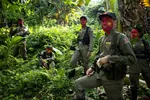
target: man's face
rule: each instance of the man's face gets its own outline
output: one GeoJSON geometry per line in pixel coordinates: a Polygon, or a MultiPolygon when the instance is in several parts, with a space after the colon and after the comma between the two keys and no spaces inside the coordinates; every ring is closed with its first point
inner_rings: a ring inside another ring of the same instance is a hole
{"type": "Polygon", "coordinates": [[[23,21],[21,20],[19,20],[18,23],[18,25],[22,26],[23,25],[23,21]]]}
{"type": "Polygon", "coordinates": [[[82,26],[86,25],[87,20],[85,18],[81,18],[80,21],[81,25],[84,25],[82,26]]]}
{"type": "Polygon", "coordinates": [[[139,37],[139,33],[136,29],[132,29],[131,32],[131,38],[135,38],[139,37]]]}
{"type": "Polygon", "coordinates": [[[101,21],[102,27],[102,29],[106,32],[107,32],[113,29],[114,24],[114,20],[111,18],[107,16],[103,17],[101,21]]]}
{"type": "Polygon", "coordinates": [[[52,52],[52,48],[47,48],[46,51],[47,53],[51,53],[52,52]]]}

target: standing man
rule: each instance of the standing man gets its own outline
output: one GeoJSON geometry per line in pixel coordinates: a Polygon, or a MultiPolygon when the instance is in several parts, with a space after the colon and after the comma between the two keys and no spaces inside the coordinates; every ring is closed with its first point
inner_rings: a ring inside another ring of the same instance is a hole
{"type": "Polygon", "coordinates": [[[142,38],[143,36],[143,27],[139,24],[137,24],[131,31],[131,41],[133,48],[134,51],[137,59],[137,63],[129,66],[129,76],[131,87],[131,100],[137,100],[137,94],[139,82],[139,75],[141,72],[144,79],[145,80],[148,87],[150,88],[150,64],[149,66],[150,62],[150,47],[147,41],[142,38]]]}
{"type": "MultiPolygon", "coordinates": [[[[29,33],[28,28],[27,29],[24,25],[23,19],[18,19],[18,26],[14,31],[10,31],[10,35],[12,38],[13,35],[20,36],[23,38],[17,45],[16,43],[16,46],[14,50],[14,56],[18,56],[19,54],[20,53],[23,59],[26,60],[27,58],[26,42],[26,38],[25,40],[26,35],[30,34],[29,33]]],[[[12,26],[11,29],[9,30],[14,30],[12,28],[13,28],[12,26]]]]}
{"type": "Polygon", "coordinates": [[[98,54],[94,62],[95,62],[93,67],[89,68],[86,73],[86,76],[84,76],[80,78],[75,81],[76,93],[76,100],[85,100],[85,90],[88,89],[94,88],[99,86],[103,86],[105,90],[108,100],[123,100],[122,91],[124,83],[124,78],[126,74],[126,69],[127,65],[131,64],[137,61],[133,51],[130,43],[127,37],[123,34],[119,33],[115,31],[116,23],[116,17],[115,13],[110,12],[106,12],[99,16],[99,18],[101,22],[102,28],[105,32],[105,35],[100,39],[99,44],[99,49],[98,54]]]}
{"type": "Polygon", "coordinates": [[[79,33],[78,34],[77,43],[78,41],[78,46],[77,46],[75,51],[71,59],[71,65],[74,67],[79,59],[80,60],[81,60],[83,64],[84,70],[84,74],[85,74],[88,68],[88,60],[93,50],[93,32],[91,28],[86,25],[87,23],[87,17],[85,16],[81,16],[80,19],[81,27],[82,27],[79,33]]]}

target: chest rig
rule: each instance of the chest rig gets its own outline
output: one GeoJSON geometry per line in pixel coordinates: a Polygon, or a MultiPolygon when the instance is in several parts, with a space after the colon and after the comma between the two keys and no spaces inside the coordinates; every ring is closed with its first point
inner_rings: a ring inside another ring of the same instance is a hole
{"type": "MultiPolygon", "coordinates": [[[[127,67],[128,66],[122,63],[116,62],[118,63],[112,63],[104,64],[101,68],[101,70],[103,70],[108,80],[119,80],[124,78],[126,74],[127,67]]],[[[110,42],[111,42],[109,50],[109,55],[114,56],[112,55],[116,55],[120,56],[118,55],[123,55],[123,54],[119,47],[119,41],[121,34],[119,33],[114,33],[110,42]]],[[[103,43],[103,41],[104,39],[100,42],[103,43]]],[[[101,45],[103,44],[101,44],[99,45],[102,47],[101,45]]]]}

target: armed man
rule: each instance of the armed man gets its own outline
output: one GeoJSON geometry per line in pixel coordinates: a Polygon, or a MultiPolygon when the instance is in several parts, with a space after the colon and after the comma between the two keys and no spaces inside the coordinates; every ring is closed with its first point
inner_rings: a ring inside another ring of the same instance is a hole
{"type": "Polygon", "coordinates": [[[55,61],[54,63],[55,59],[55,56],[53,52],[53,47],[49,45],[47,47],[46,45],[46,50],[42,51],[39,55],[38,54],[41,66],[47,68],[45,69],[49,69],[51,65],[52,66],[55,66],[55,61]]]}
{"type": "Polygon", "coordinates": [[[129,66],[129,76],[131,87],[131,100],[137,100],[137,96],[139,81],[139,77],[140,73],[141,73],[143,77],[146,82],[148,87],[150,88],[150,64],[149,66],[150,62],[150,46],[147,41],[143,38],[144,30],[142,29],[144,29],[142,25],[141,24],[137,24],[131,31],[131,41],[133,48],[134,51],[137,59],[137,63],[129,66]]]}
{"type": "Polygon", "coordinates": [[[72,67],[75,67],[76,63],[80,60],[82,61],[84,69],[84,75],[85,75],[88,68],[88,60],[93,50],[93,32],[91,28],[87,26],[87,17],[85,16],[81,16],[80,19],[81,27],[82,27],[79,33],[78,32],[78,36],[77,41],[78,45],[75,49],[75,51],[71,59],[71,63],[70,61],[72,67]]]}
{"type": "Polygon", "coordinates": [[[11,30],[10,33],[10,37],[14,36],[12,35],[21,36],[23,39],[17,44],[16,45],[16,46],[14,50],[14,56],[18,56],[19,54],[20,53],[23,59],[26,60],[27,58],[27,54],[26,43],[26,39],[25,38],[28,34],[29,36],[29,33],[28,28],[24,26],[24,22],[23,19],[18,19],[18,26],[13,32],[13,25],[10,30],[11,30]]]}
{"type": "Polygon", "coordinates": [[[75,81],[76,95],[76,96],[75,100],[85,100],[85,90],[88,89],[94,88],[99,86],[103,86],[105,91],[108,98],[108,100],[123,100],[122,91],[124,83],[124,78],[126,74],[126,66],[132,64],[136,62],[136,58],[134,52],[133,52],[131,44],[126,36],[123,34],[115,31],[116,23],[116,17],[115,13],[111,12],[106,12],[101,15],[99,15],[99,18],[103,29],[105,33],[105,35],[101,37],[99,43],[98,54],[96,58],[95,57],[94,65],[86,71],[86,76],[84,76],[80,78],[75,81]]]}

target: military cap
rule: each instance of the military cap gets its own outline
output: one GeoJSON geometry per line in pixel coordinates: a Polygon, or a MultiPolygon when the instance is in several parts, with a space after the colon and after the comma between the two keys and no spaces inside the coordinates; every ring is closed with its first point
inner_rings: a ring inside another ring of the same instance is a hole
{"type": "Polygon", "coordinates": [[[22,18],[18,18],[18,21],[23,21],[23,19],[22,18]]]}
{"type": "Polygon", "coordinates": [[[139,37],[142,38],[144,34],[145,31],[144,30],[142,24],[136,24],[133,28],[137,30],[139,33],[139,37]]]}
{"type": "Polygon", "coordinates": [[[136,28],[138,32],[142,32],[143,26],[141,24],[137,24],[134,26],[135,30],[136,28]]]}
{"type": "Polygon", "coordinates": [[[47,48],[52,48],[52,46],[51,45],[47,45],[46,48],[49,49],[47,48]]]}
{"type": "Polygon", "coordinates": [[[104,13],[100,15],[99,14],[99,19],[102,20],[102,18],[106,16],[110,17],[114,20],[116,20],[116,16],[115,13],[111,12],[106,12],[104,13]]]}
{"type": "Polygon", "coordinates": [[[144,28],[143,27],[141,24],[137,24],[133,27],[140,31],[144,28]]]}
{"type": "Polygon", "coordinates": [[[87,20],[87,16],[83,15],[80,17],[80,20],[83,18],[87,20]]]}

